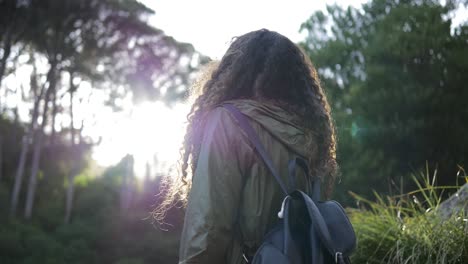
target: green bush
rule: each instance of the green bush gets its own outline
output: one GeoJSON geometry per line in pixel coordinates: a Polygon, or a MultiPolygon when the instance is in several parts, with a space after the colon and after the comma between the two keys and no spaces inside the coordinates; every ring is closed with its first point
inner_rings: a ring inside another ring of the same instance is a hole
{"type": "Polygon", "coordinates": [[[4,183],[0,181],[0,212],[5,212],[5,214],[9,211],[9,207],[10,195],[9,191],[7,187],[4,183]]]}
{"type": "Polygon", "coordinates": [[[62,245],[49,234],[45,232],[36,226],[25,224],[15,221],[9,221],[2,224],[0,230],[0,263],[19,263],[23,264],[30,263],[41,263],[54,264],[65,263],[62,245]]]}
{"type": "Polygon", "coordinates": [[[350,217],[356,232],[358,240],[358,248],[352,257],[353,263],[423,263],[427,264],[458,263],[468,263],[468,218],[464,211],[445,219],[439,216],[437,211],[441,201],[443,192],[456,187],[436,187],[428,176],[418,180],[414,177],[416,183],[419,189],[413,192],[395,197],[383,197],[375,193],[376,201],[369,201],[355,194],[351,194],[358,202],[360,209],[351,212],[350,217]]]}

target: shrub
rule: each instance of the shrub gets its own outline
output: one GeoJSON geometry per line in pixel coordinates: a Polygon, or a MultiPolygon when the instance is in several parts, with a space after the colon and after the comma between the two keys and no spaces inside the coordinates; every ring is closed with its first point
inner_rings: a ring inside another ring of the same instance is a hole
{"type": "Polygon", "coordinates": [[[444,219],[437,212],[442,199],[443,192],[457,187],[437,187],[428,175],[420,178],[413,177],[418,187],[416,191],[403,195],[385,198],[375,193],[376,201],[369,201],[358,195],[351,193],[361,207],[351,212],[350,217],[356,232],[358,240],[358,247],[352,258],[354,263],[432,263],[436,264],[449,263],[468,263],[468,218],[464,211],[444,219]]]}

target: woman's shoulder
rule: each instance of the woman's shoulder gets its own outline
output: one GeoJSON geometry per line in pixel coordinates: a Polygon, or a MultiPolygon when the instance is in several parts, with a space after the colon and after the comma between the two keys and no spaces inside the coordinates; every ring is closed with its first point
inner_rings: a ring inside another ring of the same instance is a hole
{"type": "Polygon", "coordinates": [[[225,137],[229,138],[236,137],[239,129],[237,123],[231,113],[225,108],[221,106],[219,106],[212,109],[206,113],[203,119],[204,125],[204,133],[208,135],[208,136],[225,137]]]}
{"type": "MultiPolygon", "coordinates": [[[[300,155],[303,156],[307,153],[306,144],[305,132],[299,121],[297,116],[291,113],[275,102],[267,101],[259,101],[248,99],[241,99],[224,102],[234,105],[245,115],[256,132],[259,134],[260,138],[268,138],[270,135],[276,139],[270,143],[275,144],[277,142],[287,146],[287,148],[300,155]]],[[[216,109],[215,115],[224,122],[231,124],[236,124],[228,110],[221,107],[220,109],[216,109]]],[[[240,128],[233,128],[233,130],[237,130],[240,128]]],[[[242,132],[238,134],[243,134],[242,132]]]]}

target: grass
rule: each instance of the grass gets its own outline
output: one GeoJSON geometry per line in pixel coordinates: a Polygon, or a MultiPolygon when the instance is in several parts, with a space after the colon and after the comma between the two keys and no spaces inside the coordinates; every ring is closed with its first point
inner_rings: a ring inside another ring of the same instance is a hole
{"type": "Polygon", "coordinates": [[[418,176],[412,176],[418,187],[417,190],[403,195],[388,197],[383,197],[375,192],[376,201],[370,201],[356,194],[352,193],[360,208],[351,212],[350,217],[356,232],[358,240],[358,247],[352,258],[353,263],[390,263],[394,264],[413,263],[435,264],[456,263],[468,263],[468,215],[464,212],[459,212],[443,219],[438,212],[444,191],[453,191],[459,187],[435,186],[435,175],[431,178],[427,172],[418,176]]]}

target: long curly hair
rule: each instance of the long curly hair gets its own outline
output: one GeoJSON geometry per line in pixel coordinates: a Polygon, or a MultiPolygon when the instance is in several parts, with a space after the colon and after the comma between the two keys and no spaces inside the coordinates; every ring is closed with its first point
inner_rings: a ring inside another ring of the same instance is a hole
{"type": "Polygon", "coordinates": [[[312,175],[319,175],[325,185],[325,195],[330,196],[337,173],[336,152],[336,141],[335,130],[326,96],[322,88],[316,71],[309,59],[300,48],[287,38],[277,32],[261,29],[235,38],[220,62],[210,64],[203,73],[192,89],[195,98],[187,118],[188,124],[181,152],[179,178],[167,177],[164,182],[164,200],[153,212],[154,218],[159,221],[163,221],[167,210],[175,205],[185,205],[192,181],[191,176],[195,170],[200,150],[206,114],[222,102],[235,99],[250,99],[274,103],[295,116],[299,126],[304,130],[309,151],[308,160],[312,175]]]}

